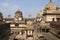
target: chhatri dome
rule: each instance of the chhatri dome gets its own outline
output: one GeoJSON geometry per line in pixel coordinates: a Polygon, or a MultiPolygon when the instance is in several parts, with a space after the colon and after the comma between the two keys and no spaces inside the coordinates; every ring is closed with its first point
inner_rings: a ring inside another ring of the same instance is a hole
{"type": "Polygon", "coordinates": [[[53,2],[51,1],[53,0],[50,0],[50,1],[46,6],[44,10],[48,12],[52,12],[51,13],[55,12],[55,13],[59,12],[58,9],[59,11],[59,7],[53,2]]]}
{"type": "Polygon", "coordinates": [[[39,11],[37,15],[37,17],[42,17],[43,15],[42,16],[43,12],[44,11],[39,11]]]}
{"type": "Polygon", "coordinates": [[[22,10],[21,12],[19,8],[15,13],[15,18],[21,20],[19,19],[23,19],[22,10]]]}
{"type": "Polygon", "coordinates": [[[16,14],[22,14],[22,10],[21,12],[19,8],[15,13],[16,14]]]}
{"type": "Polygon", "coordinates": [[[21,12],[19,8],[15,13],[15,16],[18,17],[22,17],[22,10],[21,12]]]}

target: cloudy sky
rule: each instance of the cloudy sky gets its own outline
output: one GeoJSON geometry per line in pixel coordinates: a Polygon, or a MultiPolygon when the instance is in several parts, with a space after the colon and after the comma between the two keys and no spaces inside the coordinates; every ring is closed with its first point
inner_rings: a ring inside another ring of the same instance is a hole
{"type": "MultiPolygon", "coordinates": [[[[36,17],[37,13],[41,10],[44,9],[45,5],[51,0],[0,0],[0,12],[2,12],[3,16],[6,17],[8,17],[6,16],[10,14],[12,18],[13,17],[15,16],[15,12],[19,9],[22,11],[23,15],[23,17],[26,17],[24,18],[28,17],[29,14],[31,14],[31,17],[34,17],[32,18],[36,17]]],[[[53,2],[59,6],[60,6],[60,0],[53,0],[53,2]]]]}

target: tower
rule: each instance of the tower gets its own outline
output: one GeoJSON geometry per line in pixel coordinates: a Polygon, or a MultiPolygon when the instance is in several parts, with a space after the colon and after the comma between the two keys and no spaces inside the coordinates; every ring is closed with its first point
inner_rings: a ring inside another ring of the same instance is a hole
{"type": "Polygon", "coordinates": [[[59,8],[56,4],[51,1],[53,0],[50,0],[50,1],[46,6],[44,9],[44,14],[43,12],[44,19],[46,22],[57,21],[57,19],[60,19],[60,15],[59,8]]]}
{"type": "Polygon", "coordinates": [[[52,2],[52,0],[49,1],[52,2]]]}
{"type": "Polygon", "coordinates": [[[39,22],[41,22],[43,18],[43,11],[39,11],[37,15],[36,20],[39,22]]]}
{"type": "Polygon", "coordinates": [[[22,12],[19,10],[15,12],[15,21],[18,21],[16,22],[21,21],[23,20],[22,12]]]}

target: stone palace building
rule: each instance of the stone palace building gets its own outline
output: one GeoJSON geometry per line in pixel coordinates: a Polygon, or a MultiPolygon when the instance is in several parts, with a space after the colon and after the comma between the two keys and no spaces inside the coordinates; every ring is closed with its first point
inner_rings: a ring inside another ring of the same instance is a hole
{"type": "Polygon", "coordinates": [[[3,22],[8,24],[9,23],[10,24],[10,35],[8,40],[37,40],[39,39],[37,35],[38,35],[36,32],[36,31],[40,31],[41,32],[41,31],[49,31],[50,30],[50,22],[54,21],[57,22],[57,21],[60,21],[60,10],[59,10],[59,7],[54,3],[50,0],[50,2],[49,3],[48,2],[44,9],[43,9],[43,11],[38,12],[37,17],[36,18],[23,18],[23,14],[22,11],[18,10],[15,12],[15,17],[14,18],[3,18],[2,13],[0,12],[0,22],[3,22]],[[36,29],[36,28],[38,28],[36,29]],[[40,27],[39,27],[40,26],[40,27]],[[39,28],[40,28],[40,29],[39,28]],[[38,29],[39,29],[39,30],[38,29]]]}

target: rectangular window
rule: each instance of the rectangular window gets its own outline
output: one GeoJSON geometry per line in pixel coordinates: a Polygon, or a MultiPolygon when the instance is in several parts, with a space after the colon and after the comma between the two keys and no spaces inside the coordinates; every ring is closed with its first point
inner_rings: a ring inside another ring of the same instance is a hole
{"type": "Polygon", "coordinates": [[[57,21],[60,21],[60,18],[57,18],[57,21]]]}
{"type": "Polygon", "coordinates": [[[18,22],[17,24],[16,22],[15,26],[19,26],[18,22]]]}
{"type": "Polygon", "coordinates": [[[54,21],[54,18],[52,18],[52,21],[54,21]]]}
{"type": "Polygon", "coordinates": [[[15,24],[10,24],[10,27],[15,27],[15,24]]]}

